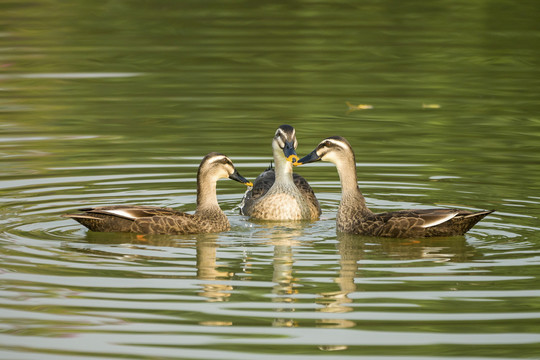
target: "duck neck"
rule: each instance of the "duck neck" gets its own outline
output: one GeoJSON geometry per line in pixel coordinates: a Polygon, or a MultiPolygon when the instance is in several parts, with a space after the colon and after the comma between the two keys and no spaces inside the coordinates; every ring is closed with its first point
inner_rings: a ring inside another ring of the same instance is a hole
{"type": "Polygon", "coordinates": [[[217,200],[217,179],[206,179],[200,176],[199,173],[197,180],[197,205],[196,214],[207,212],[217,212],[221,213],[222,212],[217,200]]]}
{"type": "Polygon", "coordinates": [[[293,167],[292,163],[286,160],[281,149],[278,150],[274,149],[274,153],[273,155],[275,167],[275,184],[286,185],[294,185],[293,176],[293,167]]]}
{"type": "Polygon", "coordinates": [[[342,189],[342,197],[339,210],[340,212],[346,209],[358,209],[363,214],[370,214],[372,213],[367,207],[365,203],[365,199],[357,184],[356,164],[353,157],[352,159],[347,159],[340,162],[336,163],[337,170],[339,175],[342,189]]]}

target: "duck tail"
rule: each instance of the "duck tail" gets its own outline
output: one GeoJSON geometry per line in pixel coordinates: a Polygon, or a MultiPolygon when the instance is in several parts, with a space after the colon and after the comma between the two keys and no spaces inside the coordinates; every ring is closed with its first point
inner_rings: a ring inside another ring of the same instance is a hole
{"type": "Polygon", "coordinates": [[[463,217],[465,218],[478,217],[479,219],[479,220],[488,215],[496,211],[497,210],[484,210],[486,211],[481,211],[472,213],[465,216],[463,217]]]}

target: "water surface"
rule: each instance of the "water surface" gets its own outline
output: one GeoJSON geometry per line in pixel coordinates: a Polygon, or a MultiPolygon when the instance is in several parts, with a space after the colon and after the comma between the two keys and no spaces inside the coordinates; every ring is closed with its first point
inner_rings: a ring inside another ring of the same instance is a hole
{"type": "Polygon", "coordinates": [[[509,359],[538,358],[540,343],[540,236],[540,135],[539,7],[535,1],[438,1],[433,3],[381,1],[350,2],[340,1],[251,2],[143,1],[60,2],[23,0],[0,3],[0,288],[0,359],[302,359],[322,358],[389,359],[509,359]],[[217,150],[230,156],[243,176],[254,178],[271,163],[271,138],[277,126],[286,123],[296,126],[300,156],[310,152],[323,137],[344,135],[356,150],[359,184],[372,211],[435,207],[497,210],[462,237],[399,240],[335,234],[335,218],[340,196],[339,178],[332,164],[310,164],[295,170],[310,181],[324,209],[320,221],[310,223],[259,224],[239,215],[236,208],[246,188],[232,181],[219,181],[218,198],[233,227],[227,232],[206,235],[156,236],[93,233],[61,215],[79,207],[110,204],[135,204],[165,206],[194,211],[197,166],[206,153],[217,150]]]}

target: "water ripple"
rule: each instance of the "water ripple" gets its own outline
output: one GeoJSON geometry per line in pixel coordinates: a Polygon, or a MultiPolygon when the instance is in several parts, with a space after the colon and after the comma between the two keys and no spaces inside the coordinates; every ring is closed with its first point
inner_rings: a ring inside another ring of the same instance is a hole
{"type": "Polygon", "coordinates": [[[131,73],[126,72],[124,73],[120,72],[116,73],[114,72],[106,73],[102,73],[97,72],[93,73],[30,73],[22,74],[24,73],[14,74],[0,74],[0,80],[23,79],[90,79],[113,78],[121,78],[141,76],[145,74],[141,73],[131,73]]]}

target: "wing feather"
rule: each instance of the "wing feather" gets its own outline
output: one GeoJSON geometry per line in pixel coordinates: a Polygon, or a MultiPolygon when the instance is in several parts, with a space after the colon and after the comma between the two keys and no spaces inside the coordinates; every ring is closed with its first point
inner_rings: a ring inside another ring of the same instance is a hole
{"type": "Polygon", "coordinates": [[[90,216],[93,214],[98,214],[122,218],[133,221],[142,218],[158,216],[165,216],[169,215],[174,216],[183,216],[188,214],[168,208],[163,208],[148,206],[139,206],[119,205],[117,206],[108,206],[92,208],[80,209],[80,210],[85,212],[85,215],[90,216]]]}
{"type": "Polygon", "coordinates": [[[457,211],[450,211],[445,213],[439,214],[423,214],[419,216],[425,221],[423,225],[421,225],[421,227],[426,228],[436,226],[450,220],[460,213],[457,211]]]}

